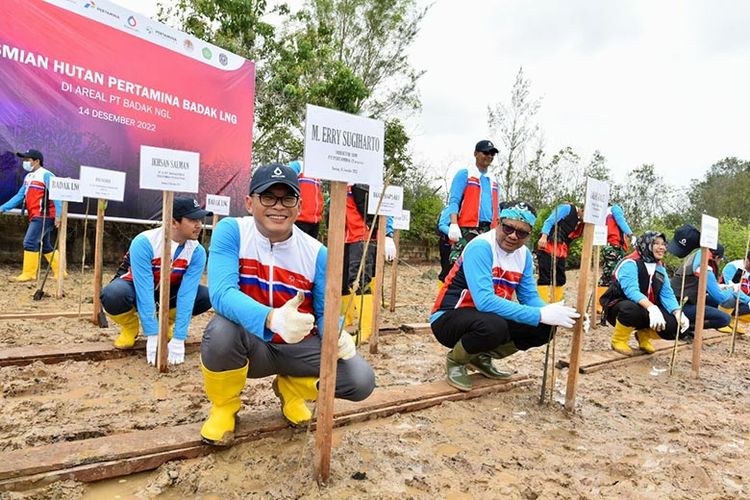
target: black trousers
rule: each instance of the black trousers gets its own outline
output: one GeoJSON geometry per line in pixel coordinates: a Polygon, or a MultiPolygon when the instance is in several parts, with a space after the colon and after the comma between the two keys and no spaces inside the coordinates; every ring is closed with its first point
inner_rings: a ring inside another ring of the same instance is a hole
{"type": "Polygon", "coordinates": [[[443,345],[452,349],[460,339],[465,350],[470,354],[474,354],[490,351],[501,345],[512,341],[517,349],[524,350],[546,344],[550,338],[551,325],[541,324],[532,326],[505,319],[493,313],[481,312],[473,308],[460,308],[447,311],[431,324],[432,331],[438,341],[443,345]]]}
{"type": "MultiPolygon", "coordinates": [[[[365,242],[345,243],[344,252],[344,259],[342,277],[342,295],[349,294],[356,280],[357,272],[363,257],[365,242]]],[[[375,270],[377,246],[374,240],[368,246],[367,259],[360,280],[360,285],[356,294],[359,295],[372,294],[370,282],[375,275],[375,270]]]]}
{"type": "MultiPolygon", "coordinates": [[[[649,328],[650,323],[648,311],[635,302],[628,300],[622,300],[607,310],[607,321],[614,326],[617,320],[624,326],[633,327],[635,330],[649,328]]],[[[677,333],[678,326],[677,319],[668,311],[660,305],[657,304],[665,319],[666,326],[664,330],[660,332],[655,332],[663,339],[674,340],[677,333]]]]}
{"type": "Polygon", "coordinates": [[[438,244],[439,246],[439,251],[441,270],[437,278],[441,281],[444,282],[453,265],[450,260],[452,245],[449,239],[441,233],[438,244]]]}
{"type": "MultiPolygon", "coordinates": [[[[552,255],[543,251],[537,250],[538,276],[537,285],[542,286],[550,285],[552,281],[552,255]]],[[[564,286],[566,283],[565,268],[566,259],[558,257],[556,261],[556,282],[555,286],[564,286]]]]}
{"type": "Polygon", "coordinates": [[[302,231],[316,239],[318,239],[320,223],[315,223],[296,221],[295,225],[302,230],[302,231]]]}

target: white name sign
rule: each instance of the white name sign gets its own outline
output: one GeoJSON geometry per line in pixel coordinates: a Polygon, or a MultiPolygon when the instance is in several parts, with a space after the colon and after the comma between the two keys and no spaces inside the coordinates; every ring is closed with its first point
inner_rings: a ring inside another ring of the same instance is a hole
{"type": "Polygon", "coordinates": [[[210,211],[218,215],[230,215],[230,204],[231,198],[227,196],[223,196],[210,194],[206,194],[206,210],[210,211]]]}
{"type": "Polygon", "coordinates": [[[403,205],[403,188],[400,186],[387,186],[385,190],[385,195],[382,195],[383,188],[377,185],[373,187],[370,186],[368,201],[368,214],[375,214],[389,216],[397,216],[401,214],[403,205]],[[377,210],[381,195],[384,199],[380,205],[380,211],[377,210]]]}
{"type": "Polygon", "coordinates": [[[118,171],[86,166],[80,166],[80,191],[82,196],[98,199],[103,199],[122,202],[124,199],[126,173],[118,171]]]}
{"type": "Polygon", "coordinates": [[[402,210],[400,216],[394,216],[393,221],[393,226],[394,230],[409,230],[410,226],[410,210],[402,210]]]}
{"type": "Polygon", "coordinates": [[[52,177],[50,180],[49,193],[50,200],[55,200],[73,202],[83,202],[83,196],[80,189],[80,182],[78,179],[57,177],[52,177]]]}
{"type": "Polygon", "coordinates": [[[718,244],[719,222],[718,218],[703,214],[701,220],[701,231],[700,246],[712,249],[716,249],[718,244]]]}
{"type": "Polygon", "coordinates": [[[594,229],[593,246],[603,246],[607,244],[607,225],[595,225],[594,229]]]}
{"type": "Polygon", "coordinates": [[[308,104],[306,121],[304,163],[306,176],[317,178],[350,183],[363,183],[371,186],[383,184],[384,135],[384,122],[308,104]]]}
{"type": "Polygon", "coordinates": [[[200,158],[199,153],[146,146],[141,146],[140,163],[140,181],[139,185],[141,189],[197,193],[199,189],[199,178],[200,158]]]}
{"type": "Polygon", "coordinates": [[[609,183],[595,179],[587,177],[586,198],[584,208],[584,222],[597,225],[605,225],[609,198],[609,183]]]}

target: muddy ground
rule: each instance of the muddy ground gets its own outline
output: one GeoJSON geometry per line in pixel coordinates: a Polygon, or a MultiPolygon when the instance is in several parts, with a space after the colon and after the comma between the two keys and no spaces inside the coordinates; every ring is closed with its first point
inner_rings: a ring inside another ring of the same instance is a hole
{"type": "MultiPolygon", "coordinates": [[[[646,357],[633,365],[580,376],[577,411],[570,415],[561,408],[567,371],[557,372],[556,401],[547,407],[538,404],[544,349],[515,354],[502,364],[534,377],[535,384],[509,392],[335,429],[331,483],[323,489],[314,483],[311,471],[313,434],[291,431],[197,459],[169,463],[152,472],[91,484],[61,482],[37,490],[0,494],[0,498],[344,498],[348,497],[417,498],[737,498],[750,496],[750,342],[741,337],[734,358],[728,358],[728,341],[704,347],[700,380],[691,379],[689,352],[680,352],[675,376],[668,377],[665,357],[646,357]],[[364,479],[353,479],[354,473],[365,473],[364,479]]],[[[0,368],[0,452],[51,443],[202,421],[208,412],[196,353],[187,355],[186,363],[163,375],[147,368],[144,356],[96,362],[72,362],[0,368]]],[[[383,335],[378,356],[362,352],[374,366],[379,387],[404,386],[441,380],[446,350],[429,335],[383,335]]],[[[99,329],[80,319],[0,321],[0,348],[28,345],[61,344],[115,339],[116,328],[99,329]]],[[[400,265],[396,313],[384,311],[383,324],[425,322],[436,292],[437,265],[400,265]]],[[[6,282],[19,269],[0,267],[0,312],[77,310],[81,274],[71,273],[65,299],[30,300],[37,286],[6,282]]],[[[248,381],[240,415],[279,409],[268,379],[248,381]]],[[[586,335],[585,350],[607,349],[611,330],[602,327],[586,335]]],[[[569,353],[570,331],[561,331],[556,344],[558,358],[569,353]]],[[[208,313],[192,322],[189,337],[198,338],[208,318],[208,313]]],[[[91,307],[91,273],[84,275],[84,310],[91,307]]],[[[574,297],[575,273],[569,273],[568,298],[574,297]]],[[[386,297],[390,297],[390,267],[386,267],[386,297]]]]}

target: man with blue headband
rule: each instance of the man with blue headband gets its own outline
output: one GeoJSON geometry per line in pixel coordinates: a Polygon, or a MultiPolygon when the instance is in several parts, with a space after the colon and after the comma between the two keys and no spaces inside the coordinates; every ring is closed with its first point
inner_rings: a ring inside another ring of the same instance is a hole
{"type": "Polygon", "coordinates": [[[543,345],[549,341],[552,326],[572,327],[579,314],[572,308],[564,306],[562,302],[547,304],[541,299],[535,285],[532,253],[525,247],[536,219],[536,212],[530,204],[525,202],[509,202],[499,214],[500,224],[488,232],[476,237],[468,244],[447,277],[434,305],[430,319],[432,330],[437,340],[452,350],[447,353],[446,370],[448,384],[462,391],[472,390],[468,370],[472,369],[489,378],[498,379],[510,377],[512,372],[496,370],[491,359],[501,359],[519,351],[543,345]],[[512,301],[514,293],[519,301],[512,301]]]}

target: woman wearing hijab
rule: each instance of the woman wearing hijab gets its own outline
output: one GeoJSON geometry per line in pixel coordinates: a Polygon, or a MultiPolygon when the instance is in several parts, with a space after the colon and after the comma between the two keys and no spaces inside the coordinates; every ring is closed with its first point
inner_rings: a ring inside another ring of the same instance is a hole
{"type": "Polygon", "coordinates": [[[661,261],[666,251],[667,238],[663,233],[648,231],[637,239],[635,246],[636,250],[624,258],[615,269],[612,284],[600,300],[607,321],[616,328],[611,340],[611,345],[614,350],[626,355],[634,354],[628,344],[631,334],[635,330],[640,349],[649,354],[656,351],[650,341],[654,339],[674,339],[679,325],[681,333],[689,328],[689,320],[683,313],[678,320],[679,305],[670,284],[666,270],[661,261]]]}

